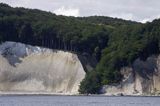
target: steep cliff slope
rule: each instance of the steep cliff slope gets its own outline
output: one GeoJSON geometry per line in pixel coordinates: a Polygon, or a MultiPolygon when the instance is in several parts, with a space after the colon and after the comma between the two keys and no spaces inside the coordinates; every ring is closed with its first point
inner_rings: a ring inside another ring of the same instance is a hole
{"type": "Polygon", "coordinates": [[[122,69],[121,68],[121,72],[124,77],[122,82],[120,82],[120,84],[107,85],[103,87],[103,91],[107,94],[105,95],[116,95],[120,94],[125,95],[160,95],[160,60],[160,56],[153,56],[155,55],[148,57],[147,60],[143,61],[139,59],[136,59],[133,64],[132,67],[126,67],[122,69]]]}
{"type": "Polygon", "coordinates": [[[0,93],[31,93],[36,94],[34,93],[40,94],[44,93],[45,94],[77,94],[78,92],[79,85],[82,80],[85,76],[85,72],[79,60],[77,55],[69,52],[59,51],[47,49],[45,48],[35,47],[19,43],[11,42],[6,42],[0,45],[0,93]]]}

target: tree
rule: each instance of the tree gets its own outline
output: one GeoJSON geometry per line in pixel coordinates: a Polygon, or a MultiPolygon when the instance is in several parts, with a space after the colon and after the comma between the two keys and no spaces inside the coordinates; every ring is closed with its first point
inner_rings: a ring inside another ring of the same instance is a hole
{"type": "Polygon", "coordinates": [[[88,73],[87,74],[85,78],[81,83],[81,85],[79,91],[80,93],[85,94],[96,94],[100,93],[100,90],[102,86],[101,83],[101,78],[99,74],[95,71],[92,71],[88,73]]]}
{"type": "Polygon", "coordinates": [[[33,41],[33,31],[31,26],[28,22],[27,24],[24,24],[21,28],[19,34],[19,38],[21,42],[28,43],[32,43],[33,41]]]}

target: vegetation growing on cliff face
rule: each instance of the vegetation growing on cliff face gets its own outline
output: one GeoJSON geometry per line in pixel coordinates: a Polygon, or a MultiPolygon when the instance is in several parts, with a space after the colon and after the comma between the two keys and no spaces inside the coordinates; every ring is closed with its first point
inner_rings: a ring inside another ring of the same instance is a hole
{"type": "Polygon", "coordinates": [[[54,14],[34,9],[35,10],[20,8],[13,8],[5,4],[0,4],[0,42],[9,41],[14,41],[19,42],[46,47],[54,49],[60,49],[75,52],[82,54],[86,53],[90,55],[95,56],[98,61],[97,65],[93,71],[87,73],[86,78],[82,81],[79,92],[84,93],[99,93],[100,87],[105,84],[115,83],[120,81],[122,77],[119,71],[121,67],[127,66],[131,66],[133,61],[137,58],[144,60],[150,55],[159,53],[160,39],[160,20],[154,20],[153,22],[144,24],[128,21],[106,17],[93,16],[91,17],[79,17],[77,18],[73,17],[57,16],[54,14]]]}
{"type": "Polygon", "coordinates": [[[91,94],[98,94],[102,85],[101,81],[102,83],[101,78],[102,80],[101,76],[97,71],[93,70],[91,71],[93,72],[89,72],[86,76],[85,78],[81,83],[81,85],[79,91],[81,93],[86,94],[90,93],[91,94]]]}

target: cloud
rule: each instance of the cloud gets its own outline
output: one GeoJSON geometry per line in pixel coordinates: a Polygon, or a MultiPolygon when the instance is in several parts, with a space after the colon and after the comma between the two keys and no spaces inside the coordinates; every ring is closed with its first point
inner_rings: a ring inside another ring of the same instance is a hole
{"type": "Polygon", "coordinates": [[[144,23],[149,22],[150,22],[155,19],[159,19],[160,17],[160,15],[156,15],[158,16],[154,16],[147,18],[146,18],[138,22],[144,23]]]}
{"type": "Polygon", "coordinates": [[[60,15],[71,16],[75,16],[76,17],[80,16],[79,9],[75,8],[67,8],[63,6],[53,11],[55,14],[60,15]]]}
{"type": "Polygon", "coordinates": [[[147,18],[140,21],[142,23],[151,22],[153,20],[151,19],[147,18]]]}

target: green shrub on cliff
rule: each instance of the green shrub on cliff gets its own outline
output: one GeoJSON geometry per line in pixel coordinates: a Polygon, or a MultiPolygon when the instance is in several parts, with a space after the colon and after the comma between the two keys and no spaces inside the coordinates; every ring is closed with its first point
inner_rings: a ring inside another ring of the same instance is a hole
{"type": "Polygon", "coordinates": [[[95,71],[91,71],[93,72],[89,72],[86,74],[86,78],[81,82],[81,85],[79,91],[81,94],[99,94],[100,92],[101,86],[102,88],[101,80],[101,76],[99,75],[100,74],[95,71]]]}

